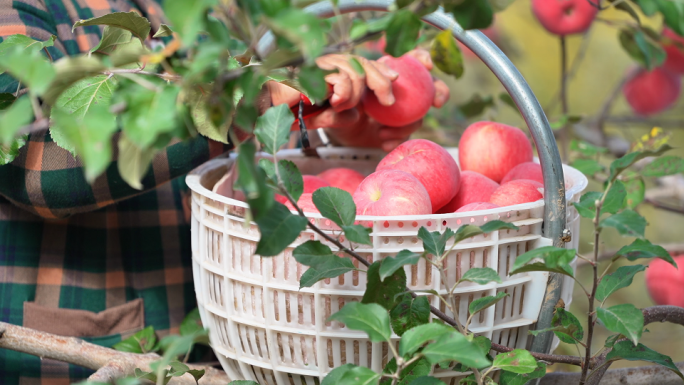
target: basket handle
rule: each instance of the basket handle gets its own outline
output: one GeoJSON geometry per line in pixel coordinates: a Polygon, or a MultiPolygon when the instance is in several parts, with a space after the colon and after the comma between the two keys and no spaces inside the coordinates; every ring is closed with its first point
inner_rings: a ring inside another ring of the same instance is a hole
{"type": "MultiPolygon", "coordinates": [[[[543,229],[545,237],[551,239],[554,245],[560,247],[565,246],[562,237],[566,222],[566,202],[563,170],[558,148],[547,118],[538,100],[521,74],[504,53],[481,32],[475,30],[465,31],[454,19],[451,15],[444,13],[440,7],[438,11],[423,17],[423,21],[441,30],[449,29],[455,38],[477,55],[491,70],[509,93],[522,115],[530,130],[537,149],[543,174],[545,207],[543,229]]],[[[554,308],[561,296],[562,284],[562,276],[551,272],[545,297],[537,323],[537,330],[550,327],[554,308]]],[[[339,13],[367,11],[387,11],[389,6],[395,2],[391,0],[338,0],[339,13]]],[[[321,1],[305,8],[306,11],[323,18],[334,16],[334,9],[331,1],[321,1]]],[[[548,353],[554,335],[550,332],[540,334],[534,339],[531,347],[531,351],[548,353]]],[[[269,31],[262,37],[257,46],[257,51],[263,58],[276,47],[273,34],[269,31]]]]}

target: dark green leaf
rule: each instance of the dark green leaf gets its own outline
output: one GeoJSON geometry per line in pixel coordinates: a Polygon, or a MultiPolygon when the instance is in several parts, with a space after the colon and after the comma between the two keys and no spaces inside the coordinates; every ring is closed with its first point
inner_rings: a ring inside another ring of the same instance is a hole
{"type": "Polygon", "coordinates": [[[446,242],[456,234],[451,229],[447,228],[444,233],[434,232],[429,232],[425,227],[421,227],[418,232],[418,236],[423,242],[423,246],[425,251],[437,257],[441,257],[445,253],[446,242]]]}
{"type": "MultiPolygon", "coordinates": [[[[298,201],[303,192],[303,179],[299,170],[295,164],[288,160],[278,160],[278,172],[285,188],[295,201],[298,201]]],[[[274,164],[269,160],[263,158],[259,160],[259,165],[266,173],[267,177],[277,184],[277,176],[274,164]]]]}
{"type": "Polygon", "coordinates": [[[300,264],[310,267],[317,267],[321,264],[323,264],[325,260],[334,255],[329,247],[318,241],[310,240],[300,245],[293,250],[293,256],[300,264]]]}
{"type": "Polygon", "coordinates": [[[415,352],[428,341],[436,341],[440,340],[445,336],[454,332],[454,329],[448,326],[436,323],[427,323],[410,329],[403,334],[399,344],[399,348],[398,352],[400,356],[405,357],[411,356],[415,352]]]}
{"type": "MultiPolygon", "coordinates": [[[[682,7],[682,3],[679,1],[655,0],[660,11],[663,17],[664,22],[668,27],[674,31],[680,36],[684,36],[684,7],[682,7]]],[[[640,3],[645,1],[643,0],[640,3]]]]}
{"type": "Polygon", "coordinates": [[[342,258],[333,254],[329,247],[317,241],[308,241],[293,250],[293,255],[296,260],[303,265],[311,267],[302,275],[300,282],[300,287],[309,287],[321,280],[327,278],[333,278],[355,269],[353,263],[347,258],[342,258]]]}
{"type": "Polygon", "coordinates": [[[494,99],[490,96],[481,97],[477,92],[468,102],[462,104],[457,107],[463,115],[467,118],[472,118],[477,116],[483,113],[487,107],[494,107],[494,99]]]}
{"type": "MultiPolygon", "coordinates": [[[[630,15],[636,22],[640,24],[640,19],[637,13],[634,9],[629,3],[622,1],[616,3],[615,8],[620,10],[630,15]]],[[[611,1],[615,3],[615,0],[611,1]]]]}
{"type": "Polygon", "coordinates": [[[641,336],[644,324],[644,320],[642,312],[632,304],[623,304],[610,307],[606,309],[602,308],[597,308],[597,314],[598,318],[607,329],[613,332],[622,334],[629,339],[636,345],[641,336]]]}
{"type": "Polygon", "coordinates": [[[658,177],[676,174],[684,172],[684,159],[676,156],[664,156],[656,159],[642,168],[640,172],[642,176],[653,177],[658,177]]]}
{"type": "Polygon", "coordinates": [[[306,91],[306,95],[313,101],[316,103],[320,103],[326,98],[328,90],[325,78],[326,72],[315,65],[301,67],[299,70],[298,78],[300,86],[306,91]]]}
{"type": "Polygon", "coordinates": [[[552,322],[553,327],[545,329],[530,331],[530,334],[536,336],[544,332],[553,331],[556,336],[562,341],[569,344],[575,344],[583,339],[583,329],[578,319],[570,312],[562,308],[559,308],[555,310],[552,322]]]}
{"type": "Polygon", "coordinates": [[[157,341],[157,340],[153,326],[149,326],[144,329],[136,333],[132,336],[114,345],[113,348],[120,351],[142,354],[151,352],[157,341]]]}
{"type": "Polygon", "coordinates": [[[620,267],[612,274],[605,276],[600,282],[597,288],[596,295],[596,299],[601,302],[604,302],[611,294],[620,289],[631,285],[633,279],[636,274],[646,269],[645,265],[634,265],[630,266],[624,266],[620,267]]]}
{"type": "Polygon", "coordinates": [[[516,112],[520,112],[517,106],[512,98],[509,94],[504,92],[504,93],[499,94],[499,100],[516,111],[516,112]]]}
{"type": "Polygon", "coordinates": [[[8,54],[16,48],[28,51],[40,51],[47,47],[52,47],[56,38],[56,35],[51,35],[50,39],[43,41],[39,41],[23,34],[13,34],[15,35],[6,36],[0,44],[0,57],[8,54]]]}
{"type": "Polygon", "coordinates": [[[626,195],[627,195],[625,186],[620,180],[616,180],[613,184],[610,189],[607,193],[601,210],[601,214],[608,213],[614,214],[624,207],[626,195]]]}
{"type": "Polygon", "coordinates": [[[356,212],[356,206],[349,192],[335,187],[322,187],[313,192],[312,196],[312,200],[322,216],[331,220],[339,226],[350,226],[354,224],[356,212]]]}
{"type": "Polygon", "coordinates": [[[463,56],[452,34],[451,30],[447,29],[437,35],[433,41],[431,46],[430,53],[432,59],[435,65],[443,72],[453,76],[458,79],[463,75],[464,69],[463,56]]]}
{"type": "Polygon", "coordinates": [[[349,241],[361,244],[372,245],[372,242],[370,238],[370,234],[372,231],[372,229],[361,225],[347,225],[341,227],[349,241]]]}
{"type": "Polygon", "coordinates": [[[266,15],[270,17],[274,17],[282,10],[290,6],[290,0],[259,0],[259,4],[261,8],[266,15]]]}
{"type": "Polygon", "coordinates": [[[434,365],[441,362],[448,361],[457,361],[469,367],[481,368],[490,365],[490,361],[487,359],[486,354],[480,350],[479,346],[473,343],[460,333],[452,330],[449,334],[442,336],[436,341],[426,346],[421,352],[429,362],[434,365]]]}
{"type": "Polygon", "coordinates": [[[288,143],[291,125],[294,123],[294,117],[291,111],[286,104],[282,104],[270,108],[261,116],[257,120],[254,132],[260,143],[262,143],[264,151],[270,154],[274,154],[284,145],[288,143]]]}
{"type": "Polygon", "coordinates": [[[406,275],[404,270],[400,268],[383,280],[380,279],[379,271],[381,267],[382,261],[376,261],[368,268],[367,275],[367,286],[362,301],[363,304],[375,303],[380,304],[389,311],[401,300],[396,296],[406,290],[406,275]]]}
{"type": "Polygon", "coordinates": [[[202,30],[206,29],[205,24],[205,14],[212,6],[216,4],[216,0],[173,0],[163,2],[164,13],[170,22],[174,32],[177,32],[181,38],[184,46],[189,46],[195,41],[197,36],[202,30]]]}
{"type": "Polygon", "coordinates": [[[673,148],[666,144],[655,150],[638,151],[629,153],[620,158],[615,160],[611,163],[610,170],[610,178],[611,180],[615,178],[621,173],[629,167],[638,161],[644,158],[652,156],[659,156],[673,148]]]}
{"type": "Polygon", "coordinates": [[[643,239],[637,239],[629,245],[622,247],[613,258],[613,261],[617,260],[620,256],[625,256],[628,260],[633,261],[644,258],[661,258],[676,267],[678,266],[670,254],[661,246],[652,244],[650,241],[643,239]]]}
{"type": "Polygon", "coordinates": [[[657,364],[665,367],[671,370],[684,380],[684,376],[681,372],[675,365],[670,357],[659,353],[641,344],[635,346],[628,341],[620,341],[615,344],[613,348],[605,358],[609,361],[622,359],[632,361],[645,361],[657,364]]]}
{"type": "Polygon", "coordinates": [[[482,352],[487,353],[491,350],[492,343],[490,339],[484,336],[476,336],[478,337],[474,337],[472,342],[478,346],[482,352]]]}
{"type": "Polygon", "coordinates": [[[176,377],[181,376],[186,373],[189,369],[189,367],[185,364],[179,361],[173,361],[168,365],[171,367],[169,371],[169,375],[173,377],[176,377]]]}
{"type": "Polygon", "coordinates": [[[23,127],[31,123],[33,119],[33,112],[29,95],[23,95],[16,100],[10,107],[0,111],[0,145],[9,146],[13,142],[18,131],[23,127]]]}
{"type": "Polygon", "coordinates": [[[173,30],[167,25],[162,23],[159,28],[157,32],[153,35],[153,38],[165,37],[174,35],[173,34],[173,30]]]}
{"type": "Polygon", "coordinates": [[[118,171],[122,179],[133,188],[140,190],[144,187],[141,182],[147,171],[156,152],[150,149],[143,150],[130,140],[125,133],[119,137],[118,146],[119,154],[117,164],[118,171]]]}
{"type": "Polygon", "coordinates": [[[326,33],[325,22],[319,19],[314,15],[305,11],[293,8],[289,8],[279,13],[278,17],[273,19],[266,19],[265,21],[273,30],[278,35],[282,36],[299,47],[306,60],[305,64],[314,65],[314,59],[322,54],[326,41],[326,33]]]}
{"type": "Polygon", "coordinates": [[[6,50],[0,57],[0,72],[5,71],[9,73],[23,84],[27,85],[32,92],[38,95],[42,94],[47,90],[50,83],[55,76],[55,70],[51,64],[41,55],[40,51],[32,50],[28,50],[18,45],[6,50]]]}
{"type": "Polygon", "coordinates": [[[579,158],[572,162],[571,166],[575,168],[584,174],[590,177],[595,175],[595,174],[603,171],[605,167],[595,160],[579,158]]]}
{"type": "Polygon", "coordinates": [[[421,255],[417,253],[412,252],[408,250],[402,250],[394,257],[387,257],[382,260],[382,264],[379,271],[380,280],[383,281],[387,277],[391,275],[396,271],[401,268],[405,265],[415,265],[419,260],[421,255]]]}
{"type": "Polygon", "coordinates": [[[430,376],[422,376],[412,380],[408,385],[446,385],[443,381],[437,378],[430,376]]]}
{"type": "Polygon", "coordinates": [[[629,209],[625,209],[619,213],[608,217],[604,219],[599,223],[601,228],[610,227],[615,228],[621,235],[635,237],[643,238],[647,223],[645,219],[635,211],[629,209]]]}
{"type": "Polygon", "coordinates": [[[636,61],[649,70],[651,70],[661,65],[666,58],[666,54],[662,46],[651,40],[642,30],[630,28],[620,31],[619,38],[621,45],[630,56],[636,61]]]}
{"type": "Polygon", "coordinates": [[[78,27],[82,27],[96,25],[105,25],[119,28],[130,31],[135,36],[143,43],[148,36],[151,29],[150,22],[145,18],[139,15],[138,13],[132,11],[130,12],[116,12],[97,17],[84,20],[80,20],[75,23],[72,28],[72,32],[78,27]]]}
{"type": "Polygon", "coordinates": [[[596,206],[596,202],[600,200],[603,194],[599,192],[589,192],[582,195],[579,201],[573,203],[579,214],[583,217],[593,219],[595,216],[596,206]]]}
{"type": "MultiPolygon", "coordinates": [[[[304,227],[297,225],[297,221],[290,219],[291,213],[285,206],[274,210],[273,207],[275,204],[273,191],[266,186],[266,173],[260,168],[256,167],[255,162],[255,154],[256,150],[255,145],[251,142],[244,142],[239,147],[237,163],[238,173],[237,186],[242,190],[246,197],[250,207],[251,212],[257,222],[268,214],[276,215],[280,221],[284,221],[291,225],[295,225],[299,229],[304,227]],[[286,216],[282,210],[286,210],[290,216],[286,216]]],[[[276,236],[282,236],[286,234],[280,232],[285,230],[282,226],[286,223],[272,222],[267,226],[274,226],[278,228],[278,232],[271,234],[271,229],[266,231],[270,234],[276,236]]],[[[281,245],[284,249],[287,245],[282,246],[276,239],[264,240],[262,231],[262,241],[269,243],[273,242],[272,246],[277,250],[281,245]]],[[[287,239],[291,238],[292,233],[288,233],[287,239]]],[[[293,237],[288,244],[294,240],[293,237]]]]}
{"type": "MultiPolygon", "coordinates": [[[[355,365],[349,363],[344,365],[343,365],[333,369],[330,373],[328,373],[321,383],[321,385],[337,385],[346,372],[350,371],[355,365]]],[[[233,383],[229,384],[230,385],[233,383]]]]}
{"type": "Polygon", "coordinates": [[[347,328],[366,332],[372,342],[376,342],[389,341],[391,333],[388,311],[378,304],[364,304],[357,302],[349,302],[339,311],[329,317],[328,321],[339,321],[345,324],[347,328]]]}
{"type": "MultiPolygon", "coordinates": [[[[151,381],[155,383],[157,382],[157,374],[152,372],[147,372],[143,371],[138,368],[134,368],[134,375],[135,375],[137,379],[141,379],[151,381]]],[[[164,376],[166,375],[166,371],[163,372],[164,376]]],[[[164,382],[165,383],[169,381],[164,382]]]]}
{"type": "Polygon", "coordinates": [[[92,53],[100,53],[105,55],[109,55],[120,45],[129,43],[134,35],[128,30],[107,25],[104,28],[100,42],[89,51],[92,53]]]}
{"type": "Polygon", "coordinates": [[[493,9],[487,0],[464,0],[460,1],[454,0],[445,0],[444,5],[445,11],[453,14],[457,22],[466,30],[477,29],[484,29],[490,26],[493,21],[493,9]]]}
{"type": "Polygon", "coordinates": [[[502,299],[509,295],[504,292],[500,292],[493,296],[488,296],[476,299],[471,302],[469,306],[469,312],[471,315],[486,309],[487,308],[494,305],[502,299]]]}
{"type": "Polygon", "coordinates": [[[8,145],[4,145],[0,142],[0,166],[11,163],[19,154],[19,150],[24,146],[28,137],[28,134],[23,136],[15,139],[8,145]]]}
{"type": "Polygon", "coordinates": [[[185,317],[181,323],[179,330],[181,336],[183,336],[199,332],[203,330],[198,307],[189,312],[185,317]]]}
{"type": "Polygon", "coordinates": [[[386,33],[386,43],[385,52],[394,57],[399,57],[415,48],[422,23],[419,17],[409,9],[402,9],[392,14],[392,17],[387,26],[386,33]]]}
{"type": "Polygon", "coordinates": [[[602,147],[598,147],[582,141],[572,140],[570,144],[570,149],[577,152],[586,157],[593,157],[599,154],[607,153],[608,149],[602,147]]]}
{"type": "Polygon", "coordinates": [[[548,271],[555,272],[573,277],[573,271],[570,265],[575,256],[575,250],[560,248],[552,246],[547,246],[529,251],[517,257],[511,269],[509,275],[517,274],[521,272],[536,271],[548,271]],[[528,264],[531,261],[538,258],[543,259],[543,262],[539,262],[528,264]]]}
{"type": "Polygon", "coordinates": [[[135,144],[142,148],[147,148],[153,145],[160,135],[172,133],[179,125],[174,109],[181,88],[173,86],[162,86],[157,90],[151,90],[135,84],[127,83],[131,86],[123,92],[117,94],[117,102],[120,95],[122,101],[126,103],[126,110],[120,116],[122,129],[135,144]]]}
{"type": "Polygon", "coordinates": [[[500,277],[498,273],[494,270],[488,267],[483,268],[472,268],[465,272],[459,281],[468,281],[483,285],[493,281],[500,283],[502,282],[500,277]]]}
{"type": "Polygon", "coordinates": [[[426,324],[429,322],[430,314],[430,305],[427,296],[419,296],[414,299],[410,294],[406,294],[403,298],[390,312],[391,324],[392,328],[397,335],[401,336],[408,330],[420,325],[426,324]]]}
{"type": "Polygon", "coordinates": [[[10,93],[0,93],[0,111],[4,110],[11,106],[17,98],[12,94],[10,93]]]}
{"type": "Polygon", "coordinates": [[[337,383],[339,385],[364,385],[377,384],[379,379],[380,379],[381,375],[368,368],[359,366],[354,366],[345,372],[341,377],[337,383]]]}
{"type": "Polygon", "coordinates": [[[257,246],[255,253],[261,256],[273,256],[277,255],[293,242],[306,227],[308,222],[306,218],[297,215],[293,215],[287,207],[278,202],[272,202],[272,207],[265,213],[256,220],[261,233],[261,237],[257,246]]]}
{"type": "Polygon", "coordinates": [[[541,378],[546,375],[546,364],[541,362],[537,362],[537,368],[533,372],[525,374],[519,374],[506,371],[502,371],[500,375],[499,381],[499,385],[525,385],[529,382],[534,379],[541,378]]]}
{"type": "Polygon", "coordinates": [[[196,381],[198,383],[200,379],[204,376],[205,372],[204,368],[200,370],[196,369],[191,369],[186,371],[186,373],[187,373],[193,376],[193,377],[196,381]]]}
{"type": "Polygon", "coordinates": [[[625,207],[631,209],[635,209],[638,205],[644,201],[645,197],[645,191],[646,189],[644,180],[640,177],[638,177],[624,182],[627,195],[625,201],[625,207]]]}
{"type": "Polygon", "coordinates": [[[525,374],[533,372],[537,369],[537,363],[531,353],[523,349],[516,349],[506,353],[499,353],[495,358],[492,367],[499,368],[517,374],[525,374]]]}

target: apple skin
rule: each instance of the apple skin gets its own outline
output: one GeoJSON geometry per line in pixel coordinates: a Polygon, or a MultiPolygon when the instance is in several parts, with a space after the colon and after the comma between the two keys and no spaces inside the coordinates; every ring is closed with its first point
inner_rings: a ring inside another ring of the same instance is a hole
{"type": "Polygon", "coordinates": [[[556,35],[567,35],[581,33],[587,30],[590,26],[595,18],[598,11],[597,7],[593,6],[586,0],[532,0],[532,11],[543,27],[549,32],[556,35]]]}
{"type": "Polygon", "coordinates": [[[522,179],[533,180],[543,184],[543,177],[542,170],[540,164],[533,162],[526,162],[520,164],[516,166],[507,173],[501,181],[501,184],[504,184],[510,181],[515,180],[522,179]]]}
{"type": "Polygon", "coordinates": [[[663,36],[673,41],[671,44],[664,44],[663,47],[667,55],[665,62],[663,63],[663,67],[674,74],[684,75],[684,49],[673,43],[677,42],[684,47],[684,37],[678,35],[668,27],[663,30],[663,36]]]}
{"type": "Polygon", "coordinates": [[[460,174],[460,184],[458,192],[450,202],[437,211],[441,214],[446,213],[451,213],[455,212],[462,207],[475,202],[485,202],[489,201],[491,195],[499,186],[499,184],[481,174],[471,171],[462,171],[460,174]]]}
{"type": "Polygon", "coordinates": [[[534,202],[543,198],[543,194],[538,189],[543,188],[542,184],[533,180],[517,179],[501,185],[491,196],[489,202],[502,207],[531,202],[534,202]]]}
{"type": "Polygon", "coordinates": [[[433,210],[437,211],[449,202],[458,193],[460,182],[460,171],[454,158],[442,147],[431,141],[423,139],[412,139],[400,145],[382,159],[376,168],[376,171],[392,169],[408,172],[420,181],[429,194],[433,210]]]}
{"type": "Polygon", "coordinates": [[[353,194],[356,190],[359,184],[365,179],[364,175],[355,170],[348,168],[334,168],[324,171],[316,176],[329,183],[330,186],[339,188],[353,194]]]}
{"type": "Polygon", "coordinates": [[[428,111],[432,105],[435,94],[435,89],[432,76],[422,63],[410,55],[404,55],[398,58],[384,56],[377,60],[400,74],[391,85],[393,94],[396,100],[391,106],[382,105],[373,92],[367,91],[363,98],[363,107],[366,113],[380,124],[391,127],[401,127],[420,120],[428,111]]]}
{"type": "MultiPolygon", "coordinates": [[[[316,207],[312,200],[312,193],[303,193],[297,202],[297,205],[301,208],[303,212],[319,213],[319,211],[316,207]]],[[[293,205],[287,200],[284,204],[289,210],[293,211],[297,211],[293,205]]]]}
{"type": "MultiPolygon", "coordinates": [[[[645,272],[645,276],[646,286],[650,296],[657,305],[669,305],[673,306],[684,307],[684,269],[678,269],[662,259],[654,259],[649,265],[645,272]]],[[[684,255],[680,255],[672,257],[680,268],[684,263],[684,255]]]]}
{"type": "Polygon", "coordinates": [[[473,202],[463,206],[454,212],[464,212],[484,210],[485,210],[497,208],[501,207],[497,205],[492,203],[486,202],[473,202]]]}
{"type": "Polygon", "coordinates": [[[519,164],[532,161],[533,157],[532,147],[527,137],[523,131],[515,127],[499,123],[485,121],[472,124],[465,130],[459,141],[459,161],[461,170],[477,172],[499,183],[510,170],[519,164]]]}
{"type": "Polygon", "coordinates": [[[634,112],[639,115],[647,116],[659,113],[669,108],[676,102],[680,95],[681,91],[681,79],[676,75],[668,71],[661,67],[649,71],[645,69],[637,69],[632,73],[633,77],[624,84],[623,93],[628,103],[634,112]]]}
{"type": "Polygon", "coordinates": [[[432,208],[428,192],[418,179],[406,172],[398,170],[380,170],[368,175],[353,194],[353,199],[357,207],[357,215],[389,216],[404,215],[425,215],[432,214],[432,208]]]}

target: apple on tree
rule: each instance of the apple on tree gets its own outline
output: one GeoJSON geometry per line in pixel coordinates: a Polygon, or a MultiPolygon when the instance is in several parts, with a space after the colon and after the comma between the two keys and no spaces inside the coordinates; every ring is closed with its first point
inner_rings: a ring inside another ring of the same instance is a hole
{"type": "Polygon", "coordinates": [[[663,30],[663,37],[669,41],[662,45],[667,55],[663,67],[674,74],[684,75],[684,37],[678,35],[668,27],[663,30]]]}
{"type": "MultiPolygon", "coordinates": [[[[684,307],[684,269],[677,269],[669,263],[661,259],[654,259],[649,265],[645,272],[645,279],[647,288],[650,296],[657,305],[667,305],[684,307]]],[[[684,265],[684,255],[680,255],[673,257],[678,266],[684,265]]]]}
{"type": "Polygon", "coordinates": [[[595,18],[598,11],[598,6],[592,4],[587,0],[532,0],[532,9],[534,14],[544,28],[550,33],[563,36],[573,34],[581,33],[587,30],[595,18]]]}
{"type": "Polygon", "coordinates": [[[389,216],[402,215],[426,215],[432,213],[432,206],[428,192],[418,179],[409,173],[399,170],[383,169],[370,174],[358,187],[353,195],[353,199],[357,207],[357,215],[389,216]]]}
{"type": "Polygon", "coordinates": [[[676,102],[680,95],[681,91],[681,79],[676,75],[670,72],[663,67],[659,67],[649,71],[643,68],[634,69],[629,79],[625,84],[623,88],[623,93],[628,103],[634,112],[639,115],[646,116],[656,114],[669,108],[676,102]]]}

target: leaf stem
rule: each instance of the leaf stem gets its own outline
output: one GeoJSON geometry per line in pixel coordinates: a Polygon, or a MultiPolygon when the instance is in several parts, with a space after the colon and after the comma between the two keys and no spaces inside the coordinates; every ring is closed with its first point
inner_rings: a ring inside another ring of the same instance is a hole
{"type": "Polygon", "coordinates": [[[43,113],[42,108],[41,108],[37,97],[31,92],[29,92],[29,96],[34,114],[37,121],[43,119],[43,113]]]}

